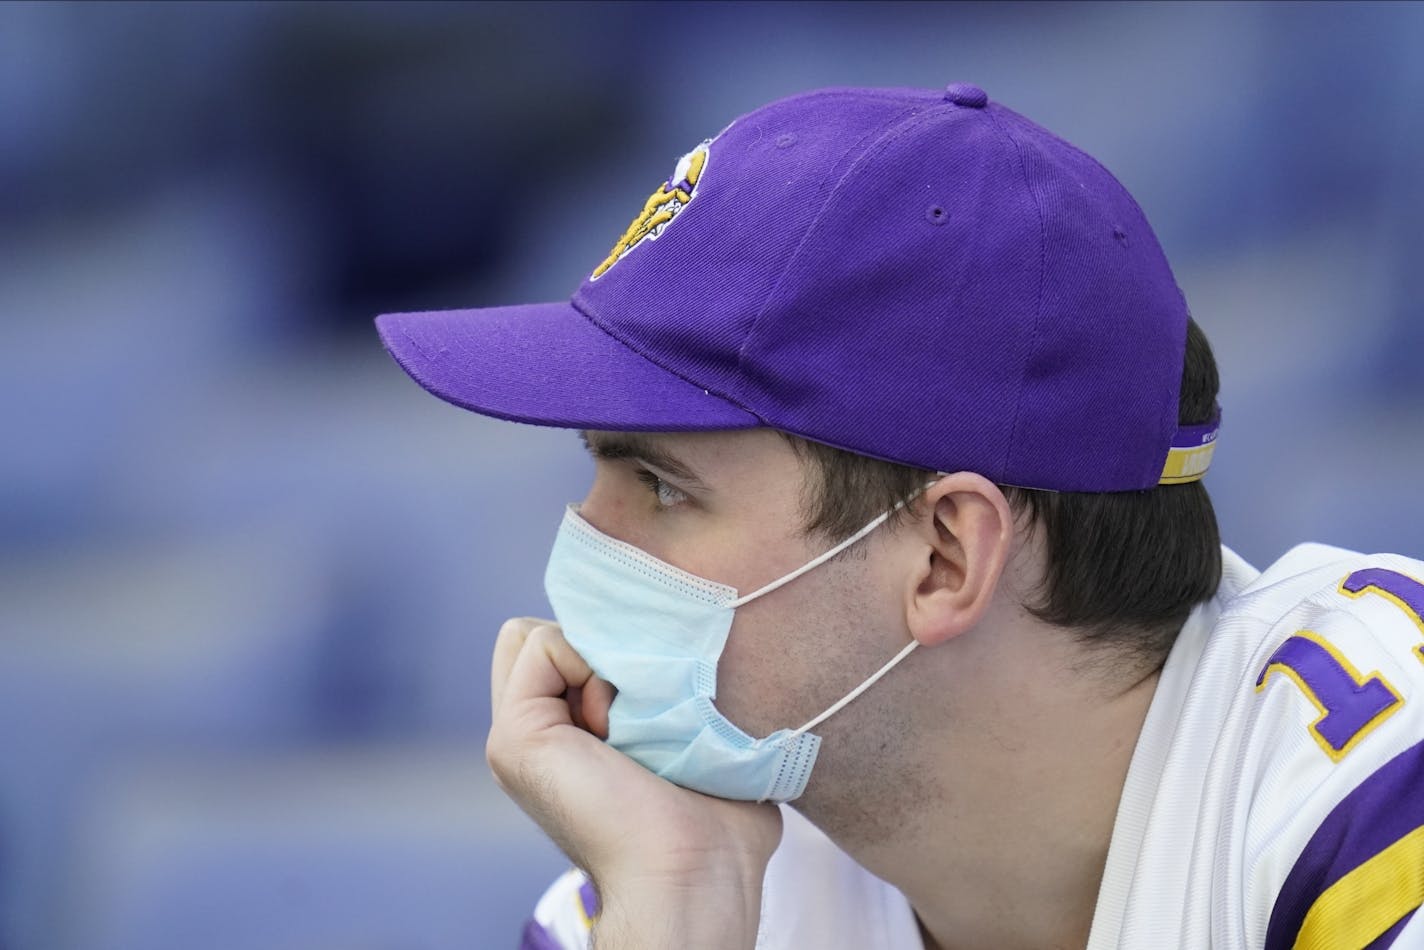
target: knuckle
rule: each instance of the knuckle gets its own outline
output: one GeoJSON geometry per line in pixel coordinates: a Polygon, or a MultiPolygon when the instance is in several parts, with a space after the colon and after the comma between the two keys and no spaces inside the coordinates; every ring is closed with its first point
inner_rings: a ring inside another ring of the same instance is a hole
{"type": "Polygon", "coordinates": [[[561,634],[557,626],[541,622],[529,631],[528,640],[544,645],[555,643],[561,639],[561,634]]]}
{"type": "Polygon", "coordinates": [[[506,620],[501,626],[497,636],[502,639],[521,636],[531,628],[530,618],[519,617],[506,620]]]}

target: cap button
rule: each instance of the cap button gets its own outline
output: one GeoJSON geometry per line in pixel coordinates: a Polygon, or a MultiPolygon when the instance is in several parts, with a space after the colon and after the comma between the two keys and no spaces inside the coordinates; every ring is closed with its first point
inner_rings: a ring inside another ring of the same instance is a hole
{"type": "Polygon", "coordinates": [[[976,109],[986,107],[988,98],[984,90],[973,84],[956,82],[948,85],[944,95],[944,99],[957,105],[976,109]]]}

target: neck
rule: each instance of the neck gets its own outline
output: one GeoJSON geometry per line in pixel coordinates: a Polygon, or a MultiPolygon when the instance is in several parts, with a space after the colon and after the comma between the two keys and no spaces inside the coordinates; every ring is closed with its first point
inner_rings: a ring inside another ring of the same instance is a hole
{"type": "Polygon", "coordinates": [[[901,683],[914,694],[949,696],[926,719],[918,717],[902,750],[883,755],[875,786],[864,785],[835,800],[809,795],[802,810],[860,864],[903,892],[916,910],[927,949],[1083,947],[1087,942],[1117,809],[1130,761],[1156,686],[1157,674],[1114,686],[1041,649],[1044,638],[1001,636],[919,652],[941,655],[915,665],[901,683]]]}

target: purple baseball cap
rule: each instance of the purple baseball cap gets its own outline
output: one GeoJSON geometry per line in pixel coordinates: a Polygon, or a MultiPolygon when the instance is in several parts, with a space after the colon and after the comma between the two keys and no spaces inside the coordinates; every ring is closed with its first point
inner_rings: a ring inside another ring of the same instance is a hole
{"type": "Polygon", "coordinates": [[[1065,491],[1123,491],[1200,478],[1214,445],[1216,423],[1179,429],[1176,418],[1189,311],[1142,209],[1096,160],[965,83],[941,90],[828,88],[782,99],[741,117],[680,159],[609,253],[567,301],[379,316],[377,328],[390,353],[421,386],[444,400],[485,415],[540,425],[624,431],[686,431],[771,427],[860,454],[937,471],[973,470],[1001,484],[1065,491]]]}

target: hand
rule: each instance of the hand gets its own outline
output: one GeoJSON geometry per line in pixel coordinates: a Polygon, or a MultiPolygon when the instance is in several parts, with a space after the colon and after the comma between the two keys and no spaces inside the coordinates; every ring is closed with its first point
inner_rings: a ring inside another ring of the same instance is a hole
{"type": "Polygon", "coordinates": [[[496,643],[492,671],[492,726],[485,752],[497,782],[594,881],[603,905],[597,929],[600,948],[753,946],[765,867],[781,836],[781,818],[776,806],[718,799],[672,785],[604,743],[614,688],[596,677],[551,621],[520,617],[503,624],[496,643]]]}

